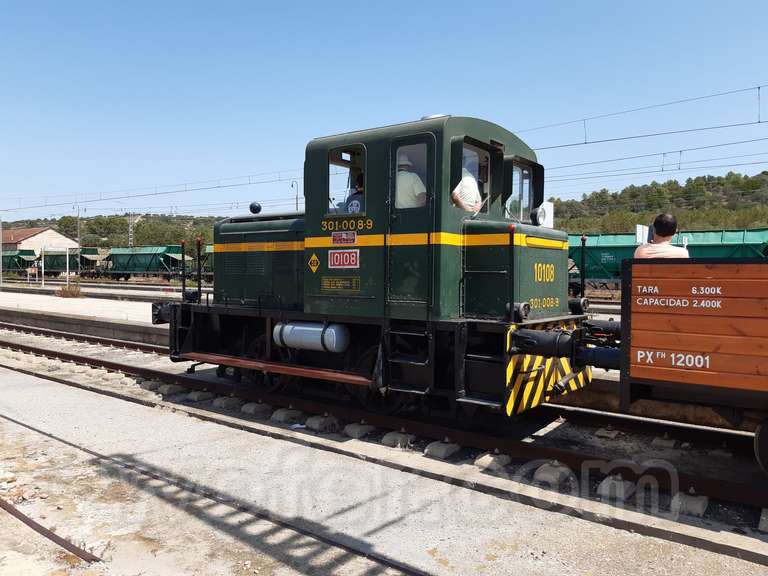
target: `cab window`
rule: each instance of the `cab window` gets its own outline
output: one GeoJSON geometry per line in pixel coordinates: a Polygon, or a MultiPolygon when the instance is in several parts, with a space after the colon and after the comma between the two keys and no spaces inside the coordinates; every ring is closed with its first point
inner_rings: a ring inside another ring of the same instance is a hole
{"type": "Polygon", "coordinates": [[[395,188],[395,202],[394,206],[396,210],[415,209],[426,206],[427,198],[427,143],[416,143],[414,144],[402,145],[396,148],[394,157],[396,165],[395,188]]]}
{"type": "Polygon", "coordinates": [[[533,192],[531,180],[531,171],[527,166],[513,165],[512,189],[505,202],[504,207],[505,217],[512,220],[522,222],[526,222],[530,221],[530,212],[533,206],[533,192]]]}
{"type": "Polygon", "coordinates": [[[491,193],[490,154],[481,148],[465,143],[462,150],[462,163],[461,176],[459,182],[452,192],[451,197],[454,205],[468,212],[488,212],[488,204],[486,200],[491,193]]]}
{"type": "Polygon", "coordinates": [[[328,214],[356,214],[365,212],[365,191],[366,187],[365,170],[365,149],[361,146],[357,145],[348,147],[335,149],[329,152],[328,201],[328,214]]]}

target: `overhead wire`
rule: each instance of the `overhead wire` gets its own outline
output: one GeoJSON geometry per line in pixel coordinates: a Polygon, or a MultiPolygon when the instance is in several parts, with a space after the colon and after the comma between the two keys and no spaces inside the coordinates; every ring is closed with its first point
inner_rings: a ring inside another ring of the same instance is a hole
{"type": "MultiPolygon", "coordinates": [[[[679,160],[668,163],[663,163],[659,166],[658,164],[620,168],[608,170],[586,172],[565,174],[546,179],[547,182],[562,182],[581,179],[577,177],[592,175],[621,175],[629,170],[639,170],[660,167],[660,172],[679,170],[681,165],[694,164],[698,164],[706,162],[752,157],[766,155],[768,151],[747,154],[727,156],[685,161],[679,160]]],[[[700,167],[696,169],[707,168],[705,167],[700,167]]]]}
{"type": "Polygon", "coordinates": [[[557,127],[577,124],[589,121],[633,113],[658,108],[708,99],[726,96],[756,90],[758,94],[758,105],[760,102],[760,90],[768,85],[767,83],[759,85],[716,93],[680,99],[671,101],[632,108],[614,112],[600,114],[571,120],[548,124],[514,131],[520,133],[542,130],[557,127]]]}
{"type": "Polygon", "coordinates": [[[667,155],[678,154],[693,151],[723,147],[759,142],[768,140],[768,137],[758,138],[720,143],[709,145],[685,148],[660,152],[645,154],[627,156],[583,162],[574,163],[551,167],[546,167],[547,172],[566,168],[584,166],[596,164],[609,163],[621,161],[667,155]]]}
{"type": "Polygon", "coordinates": [[[768,160],[764,161],[760,161],[743,163],[726,164],[703,166],[688,168],[661,170],[656,170],[640,171],[611,176],[588,176],[570,179],[570,181],[585,180],[596,178],[604,182],[622,179],[627,176],[631,176],[655,174],[668,174],[714,168],[731,168],[754,165],[768,164],[768,160]]]}
{"type": "Polygon", "coordinates": [[[671,135],[690,133],[731,128],[753,126],[761,124],[766,122],[760,120],[755,121],[727,124],[676,130],[654,132],[627,136],[590,140],[540,147],[534,147],[533,150],[537,151],[541,151],[588,145],[615,142],[671,135]]]}

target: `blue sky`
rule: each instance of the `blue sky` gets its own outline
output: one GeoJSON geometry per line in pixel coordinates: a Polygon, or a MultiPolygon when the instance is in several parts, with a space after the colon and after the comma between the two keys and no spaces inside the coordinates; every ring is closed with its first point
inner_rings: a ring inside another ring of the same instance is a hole
{"type": "MultiPolygon", "coordinates": [[[[410,120],[428,114],[445,113],[486,118],[513,131],[661,102],[768,83],[764,29],[768,4],[762,1],[710,2],[363,2],[332,5],[318,2],[77,2],[0,2],[0,208],[3,219],[72,214],[78,201],[87,215],[129,210],[224,215],[242,212],[247,202],[258,198],[276,210],[292,198],[291,177],[299,175],[306,141],[316,136],[410,120]],[[221,189],[85,203],[83,198],[146,194],[179,189],[174,185],[200,181],[237,185],[221,189]],[[282,180],[247,186],[233,177],[257,174],[250,181],[282,180]]],[[[567,164],[768,137],[768,122],[761,125],[544,151],[538,157],[548,170],[547,196],[573,197],[594,189],[728,171],[729,167],[697,169],[702,166],[767,161],[731,169],[752,174],[768,167],[768,141],[683,153],[691,171],[585,178],[585,172],[637,166],[640,173],[661,165],[661,158],[645,158],[616,164],[549,170],[567,164]],[[555,181],[561,174],[583,179],[555,181]],[[707,159],[754,154],[724,161],[707,159]]],[[[757,120],[757,93],[751,92],[588,122],[588,138],[593,139],[757,120]]],[[[583,126],[577,124],[519,134],[534,148],[583,139],[583,126]]],[[[768,120],[768,87],[762,90],[762,119],[768,120]]],[[[669,155],[665,167],[677,168],[677,156],[669,155]]]]}

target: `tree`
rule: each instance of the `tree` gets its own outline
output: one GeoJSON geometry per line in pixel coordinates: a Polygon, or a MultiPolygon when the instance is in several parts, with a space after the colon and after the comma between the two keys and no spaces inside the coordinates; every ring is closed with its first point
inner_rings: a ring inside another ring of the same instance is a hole
{"type": "Polygon", "coordinates": [[[55,226],[58,231],[63,234],[73,239],[77,238],[78,229],[78,225],[77,218],[73,216],[62,216],[57,222],[55,226]]]}

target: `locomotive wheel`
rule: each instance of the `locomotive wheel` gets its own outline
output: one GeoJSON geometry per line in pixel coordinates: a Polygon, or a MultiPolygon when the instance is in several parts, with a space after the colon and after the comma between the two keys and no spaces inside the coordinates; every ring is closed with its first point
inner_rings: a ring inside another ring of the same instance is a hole
{"type": "MultiPolygon", "coordinates": [[[[388,391],[380,392],[382,391],[365,386],[350,385],[348,389],[354,398],[368,411],[378,414],[390,415],[395,413],[402,408],[404,401],[404,397],[401,393],[388,391]]],[[[369,377],[373,374],[374,369],[378,356],[379,347],[376,345],[368,348],[362,353],[355,364],[354,370],[364,376],[369,377]]]]}
{"type": "Polygon", "coordinates": [[[376,414],[387,415],[391,415],[396,413],[403,407],[404,399],[402,393],[389,391],[382,393],[378,390],[365,387],[357,387],[361,390],[358,390],[356,396],[366,410],[376,414]]]}
{"type": "Polygon", "coordinates": [[[760,467],[764,472],[768,473],[768,420],[764,420],[757,428],[755,432],[754,445],[754,450],[757,461],[760,467]]]}
{"type": "MultiPolygon", "coordinates": [[[[260,391],[271,393],[277,392],[286,386],[290,379],[289,377],[283,375],[266,373],[249,370],[249,377],[246,382],[254,388],[260,391]]],[[[255,358],[263,358],[266,353],[266,336],[262,335],[255,339],[248,354],[255,358]]],[[[289,360],[284,350],[279,348],[280,361],[285,362],[289,360]]]]}
{"type": "Polygon", "coordinates": [[[249,371],[251,374],[247,382],[252,389],[268,393],[272,393],[280,391],[287,383],[288,378],[278,374],[263,373],[256,371],[249,371]]]}

